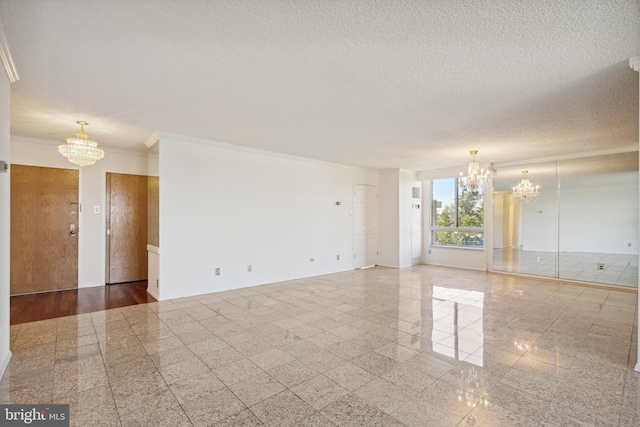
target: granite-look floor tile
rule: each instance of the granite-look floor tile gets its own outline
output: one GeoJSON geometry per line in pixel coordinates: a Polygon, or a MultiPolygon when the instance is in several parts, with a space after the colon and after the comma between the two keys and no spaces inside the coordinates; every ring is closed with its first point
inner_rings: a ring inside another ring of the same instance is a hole
{"type": "Polygon", "coordinates": [[[344,359],[325,350],[323,350],[301,358],[298,360],[319,372],[325,372],[331,369],[344,363],[345,361],[344,359]]]}
{"type": "MultiPolygon", "coordinates": [[[[518,426],[527,427],[534,427],[540,425],[539,420],[529,418],[525,415],[518,412],[512,412],[496,404],[484,400],[480,402],[461,423],[466,426],[485,426],[508,427],[518,426]]],[[[554,420],[549,421],[554,422],[554,420]]]]}
{"type": "Polygon", "coordinates": [[[158,369],[167,384],[171,384],[183,379],[187,378],[206,372],[210,372],[209,368],[197,358],[187,360],[169,365],[159,367],[158,369]]]}
{"type": "Polygon", "coordinates": [[[0,387],[0,402],[14,404],[23,404],[26,402],[38,404],[43,404],[52,403],[53,397],[54,383],[52,381],[23,385],[7,384],[0,387]]]}
{"type": "Polygon", "coordinates": [[[555,423],[556,425],[563,426],[618,426],[621,418],[621,406],[619,405],[608,407],[597,407],[599,408],[586,407],[580,404],[566,406],[552,402],[545,413],[542,418],[543,422],[555,423]]]}
{"type": "Polygon", "coordinates": [[[398,362],[398,363],[402,363],[411,358],[419,353],[419,352],[395,343],[390,343],[378,348],[373,351],[378,353],[394,360],[398,362]]]}
{"type": "Polygon", "coordinates": [[[395,367],[383,375],[382,378],[396,385],[402,389],[415,395],[431,384],[436,380],[435,378],[422,372],[418,371],[404,364],[402,364],[395,367]]]}
{"type": "Polygon", "coordinates": [[[346,360],[350,360],[363,355],[369,351],[367,348],[354,343],[349,340],[345,341],[341,341],[326,348],[326,350],[346,360]]]}
{"type": "Polygon", "coordinates": [[[462,418],[466,416],[480,401],[481,397],[476,394],[472,384],[468,389],[461,389],[439,380],[436,381],[424,388],[417,396],[439,408],[452,413],[462,418]]]}
{"type": "Polygon", "coordinates": [[[72,427],[120,427],[121,425],[119,416],[115,406],[113,408],[109,407],[97,407],[90,411],[71,416],[70,415],[69,424],[72,427]]]}
{"type": "Polygon", "coordinates": [[[237,413],[215,423],[211,427],[260,427],[265,426],[248,408],[237,413]]]}
{"type": "Polygon", "coordinates": [[[355,344],[367,348],[371,350],[378,348],[390,342],[391,340],[385,338],[380,336],[369,333],[366,333],[351,339],[350,341],[355,344]]]}
{"type": "Polygon", "coordinates": [[[361,398],[373,406],[387,414],[389,414],[410,400],[413,396],[397,386],[381,378],[376,378],[354,391],[353,393],[361,398]]]}
{"type": "Polygon", "coordinates": [[[543,400],[549,396],[553,396],[560,384],[561,379],[554,377],[522,371],[513,368],[508,371],[500,381],[500,383],[505,384],[525,392],[530,393],[543,400]]]}
{"type": "Polygon", "coordinates": [[[136,376],[124,377],[120,379],[110,381],[111,388],[116,402],[125,400],[129,398],[129,396],[161,391],[168,388],[165,382],[159,372],[155,371],[136,376]]]}
{"type": "Polygon", "coordinates": [[[342,387],[337,383],[323,375],[319,375],[305,382],[291,388],[292,391],[315,409],[320,409],[348,394],[348,390],[342,387]]]}
{"type": "Polygon", "coordinates": [[[314,409],[289,390],[286,390],[250,407],[251,411],[267,426],[281,427],[286,427],[290,426],[314,413],[314,409]]]}
{"type": "Polygon", "coordinates": [[[318,412],[317,412],[312,415],[300,421],[293,426],[296,427],[331,427],[336,425],[318,412]]]}
{"type": "Polygon", "coordinates": [[[283,351],[287,353],[297,359],[322,351],[323,349],[312,343],[306,340],[302,339],[288,344],[280,348],[283,351]]]}
{"type": "Polygon", "coordinates": [[[295,358],[287,353],[279,349],[272,349],[265,352],[249,357],[251,361],[264,370],[268,370],[279,365],[295,360],[295,358]]]}
{"type": "Polygon", "coordinates": [[[312,368],[297,360],[292,360],[294,361],[279,365],[267,371],[269,374],[286,387],[291,387],[308,380],[320,374],[312,368]]]}
{"type": "Polygon", "coordinates": [[[323,408],[320,413],[338,426],[374,426],[381,425],[386,416],[385,413],[376,408],[360,398],[352,394],[348,394],[323,408]]]}
{"type": "Polygon", "coordinates": [[[121,423],[123,427],[153,426],[177,427],[190,426],[189,420],[172,393],[167,388],[159,392],[130,396],[127,400],[117,402],[117,407],[121,423]]]}
{"type": "Polygon", "coordinates": [[[454,367],[457,361],[450,359],[446,362],[443,357],[439,357],[429,353],[421,352],[421,353],[408,360],[404,363],[408,368],[436,378],[440,377],[454,367]]]}
{"type": "Polygon", "coordinates": [[[372,373],[379,376],[383,375],[394,367],[398,365],[398,362],[394,360],[373,351],[352,360],[351,362],[372,373]]]}
{"type": "Polygon", "coordinates": [[[245,356],[232,347],[228,346],[200,356],[200,358],[209,368],[214,369],[237,362],[246,359],[245,356]]]}
{"type": "Polygon", "coordinates": [[[272,377],[265,372],[260,373],[252,376],[228,386],[229,388],[245,405],[250,406],[276,394],[286,389],[285,387],[272,377]]]}
{"type": "Polygon", "coordinates": [[[159,367],[163,367],[177,363],[186,361],[192,359],[196,357],[194,353],[186,346],[178,347],[151,354],[148,356],[155,366],[159,367]]]}
{"type": "Polygon", "coordinates": [[[197,342],[189,343],[188,348],[194,353],[199,356],[203,356],[204,355],[227,347],[228,345],[226,342],[219,338],[215,336],[206,340],[197,342]]]}
{"type": "Polygon", "coordinates": [[[106,369],[104,367],[93,371],[82,373],[64,380],[57,380],[54,382],[53,399],[57,400],[66,395],[77,393],[97,387],[109,385],[106,369]]]}
{"type": "Polygon", "coordinates": [[[495,404],[509,411],[520,414],[526,418],[536,420],[541,420],[548,408],[553,398],[552,396],[540,397],[504,384],[497,384],[484,398],[488,401],[487,405],[495,404]]]}
{"type": "Polygon", "coordinates": [[[179,347],[183,347],[186,345],[176,336],[171,336],[173,337],[164,338],[154,341],[145,342],[143,345],[148,354],[152,354],[161,352],[175,348],[179,347]]]}
{"type": "Polygon", "coordinates": [[[92,411],[98,408],[102,408],[106,409],[111,408],[115,410],[116,406],[110,387],[107,385],[90,389],[77,393],[69,394],[53,400],[53,403],[58,404],[68,404],[70,407],[70,417],[75,417],[86,412],[92,411]]]}
{"type": "Polygon", "coordinates": [[[241,381],[247,378],[264,372],[264,371],[248,359],[243,359],[236,362],[212,369],[215,375],[224,383],[228,386],[241,381]]]}
{"type": "Polygon", "coordinates": [[[134,377],[148,373],[157,372],[157,369],[150,356],[145,355],[145,356],[133,360],[112,365],[107,367],[107,374],[110,381],[117,381],[126,378],[134,377]]]}
{"type": "Polygon", "coordinates": [[[306,338],[310,342],[320,347],[325,349],[343,340],[343,339],[339,337],[328,332],[323,332],[316,334],[306,338]]]}
{"type": "Polygon", "coordinates": [[[211,371],[206,371],[194,376],[179,380],[171,384],[169,387],[181,405],[192,400],[201,400],[206,398],[212,396],[214,392],[224,387],[224,385],[211,371]]]}
{"type": "Polygon", "coordinates": [[[346,362],[341,365],[329,370],[323,374],[351,392],[354,390],[373,380],[376,376],[368,371],[350,362],[346,362]]]}
{"type": "Polygon", "coordinates": [[[203,427],[210,426],[219,421],[238,413],[247,407],[226,387],[214,392],[211,396],[204,399],[191,401],[181,405],[184,410],[194,427],[203,427]]]}

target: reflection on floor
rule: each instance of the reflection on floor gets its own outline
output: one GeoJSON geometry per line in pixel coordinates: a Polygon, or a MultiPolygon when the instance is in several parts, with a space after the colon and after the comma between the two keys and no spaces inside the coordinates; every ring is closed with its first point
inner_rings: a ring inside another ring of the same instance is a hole
{"type": "Polygon", "coordinates": [[[372,268],[169,301],[156,302],[11,326],[12,360],[0,384],[0,403],[66,403],[71,405],[71,425],[158,426],[260,425],[273,426],[347,425],[356,426],[540,426],[590,425],[637,426],[640,422],[640,375],[632,370],[637,358],[637,294],[430,266],[419,266],[402,269],[372,268]]]}
{"type": "MultiPolygon", "coordinates": [[[[559,261],[559,278],[566,279],[634,287],[638,288],[638,255],[594,253],[560,252],[559,261]],[[598,264],[604,264],[603,270],[598,270],[598,264]]],[[[556,277],[556,252],[524,251],[516,249],[494,249],[494,270],[550,277],[556,277]]]]}

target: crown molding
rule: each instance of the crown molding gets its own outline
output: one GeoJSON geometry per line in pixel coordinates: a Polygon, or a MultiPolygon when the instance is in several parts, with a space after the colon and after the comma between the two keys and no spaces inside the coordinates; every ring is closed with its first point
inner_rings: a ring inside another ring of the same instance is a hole
{"type": "Polygon", "coordinates": [[[639,72],[640,72],[640,56],[637,56],[629,58],[629,65],[634,71],[639,72]]]}
{"type": "Polygon", "coordinates": [[[13,83],[19,80],[19,76],[14,62],[11,53],[7,38],[2,24],[0,21],[0,57],[10,82],[13,83]]]}

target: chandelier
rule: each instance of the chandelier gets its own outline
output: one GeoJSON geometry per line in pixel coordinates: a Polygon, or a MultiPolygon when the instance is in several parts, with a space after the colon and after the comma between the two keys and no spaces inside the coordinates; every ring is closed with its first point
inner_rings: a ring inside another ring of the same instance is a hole
{"type": "Polygon", "coordinates": [[[491,181],[490,180],[490,174],[489,170],[486,171],[480,167],[479,163],[475,161],[475,157],[478,153],[477,149],[469,152],[472,156],[472,161],[468,166],[468,172],[466,177],[464,177],[461,171],[458,181],[458,185],[464,193],[467,191],[476,194],[490,188],[491,181]]]}
{"type": "Polygon", "coordinates": [[[86,166],[91,165],[104,157],[104,150],[98,148],[97,142],[91,139],[88,134],[84,132],[84,126],[88,126],[88,123],[84,121],[77,121],[76,123],[81,126],[80,131],[74,134],[74,136],[66,139],[66,143],[62,143],[58,145],[58,150],[63,156],[67,157],[69,161],[80,166],[86,166]]]}
{"type": "Polygon", "coordinates": [[[531,183],[527,177],[528,170],[522,170],[523,178],[520,183],[513,188],[512,196],[519,200],[521,204],[528,204],[536,200],[539,195],[539,186],[535,186],[531,183]]]}

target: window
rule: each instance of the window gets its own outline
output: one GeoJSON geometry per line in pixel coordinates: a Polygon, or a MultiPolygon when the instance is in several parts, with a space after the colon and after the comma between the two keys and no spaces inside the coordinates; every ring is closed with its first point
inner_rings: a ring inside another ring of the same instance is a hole
{"type": "Polygon", "coordinates": [[[457,178],[436,180],[432,181],[432,222],[431,226],[432,238],[432,244],[450,246],[480,248],[484,247],[484,223],[483,196],[482,192],[476,193],[460,190],[457,178]]]}

